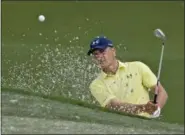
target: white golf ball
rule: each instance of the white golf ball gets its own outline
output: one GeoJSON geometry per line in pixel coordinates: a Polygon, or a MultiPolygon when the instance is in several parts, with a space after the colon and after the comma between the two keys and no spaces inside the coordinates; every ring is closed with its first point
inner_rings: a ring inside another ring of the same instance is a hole
{"type": "Polygon", "coordinates": [[[44,22],[45,20],[45,16],[43,15],[39,15],[38,19],[40,22],[44,22]]]}

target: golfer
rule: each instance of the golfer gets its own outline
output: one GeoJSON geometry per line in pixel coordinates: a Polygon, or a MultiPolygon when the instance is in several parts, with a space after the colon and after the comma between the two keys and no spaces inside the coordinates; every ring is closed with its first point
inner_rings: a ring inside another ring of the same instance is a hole
{"type": "Polygon", "coordinates": [[[87,54],[93,57],[92,58],[97,65],[97,66],[101,68],[101,71],[95,80],[92,81],[89,87],[92,94],[102,107],[106,107],[106,108],[131,114],[136,115],[142,116],[150,118],[155,118],[160,116],[161,110],[164,106],[166,102],[168,97],[167,93],[160,83],[158,87],[158,91],[157,104],[155,104],[150,100],[149,96],[149,92],[154,92],[157,82],[157,78],[148,66],[142,62],[138,61],[128,62],[122,62],[116,58],[116,50],[113,45],[112,41],[104,37],[96,37],[90,44],[90,49],[87,54]]]}

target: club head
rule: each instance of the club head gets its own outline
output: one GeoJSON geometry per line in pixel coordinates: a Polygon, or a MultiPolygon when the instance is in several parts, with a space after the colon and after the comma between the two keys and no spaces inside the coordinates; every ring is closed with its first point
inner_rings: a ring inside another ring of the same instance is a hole
{"type": "Polygon", "coordinates": [[[161,31],[163,30],[157,29],[154,30],[154,35],[158,38],[159,38],[164,41],[165,39],[166,41],[166,37],[165,34],[161,31]]]}

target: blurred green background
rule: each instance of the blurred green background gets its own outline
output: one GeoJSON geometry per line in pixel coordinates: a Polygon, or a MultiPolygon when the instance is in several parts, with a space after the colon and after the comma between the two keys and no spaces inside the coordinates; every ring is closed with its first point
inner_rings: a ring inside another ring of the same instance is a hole
{"type": "Polygon", "coordinates": [[[22,88],[32,90],[37,89],[37,92],[42,89],[45,94],[54,94],[58,95],[62,94],[73,95],[80,95],[82,99],[92,100],[88,89],[89,82],[95,77],[94,69],[86,55],[90,42],[95,36],[104,35],[113,40],[117,50],[118,58],[124,61],[130,61],[139,60],[144,62],[150,66],[153,72],[157,75],[159,61],[161,48],[161,41],[155,37],[153,33],[154,29],[159,28],[163,30],[167,37],[164,54],[164,58],[161,76],[161,81],[169,95],[169,99],[162,112],[162,116],[161,120],[169,122],[180,123],[184,123],[184,2],[180,1],[174,2],[147,1],[143,2],[111,1],[103,2],[93,1],[72,1],[68,2],[62,1],[48,2],[38,2],[34,1],[30,2],[23,2],[3,1],[2,6],[2,87],[22,88]],[[42,13],[47,19],[43,22],[39,22],[38,17],[42,13]],[[88,73],[84,71],[88,69],[88,73]],[[58,81],[57,86],[55,81],[58,81]],[[51,78],[56,80],[50,80],[51,78]],[[72,74],[67,74],[69,72],[72,74]]]}

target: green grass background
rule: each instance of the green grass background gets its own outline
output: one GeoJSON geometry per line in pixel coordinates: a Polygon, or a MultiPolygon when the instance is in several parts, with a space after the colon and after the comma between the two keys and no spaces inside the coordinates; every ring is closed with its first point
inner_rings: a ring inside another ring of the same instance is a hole
{"type": "MultiPolygon", "coordinates": [[[[48,70],[48,65],[38,70],[42,72],[48,71],[59,71],[59,69],[64,67],[57,66],[57,70],[53,65],[65,61],[66,64],[64,68],[68,70],[68,65],[73,65],[69,71],[74,73],[77,78],[81,78],[80,84],[85,82],[84,87],[77,86],[81,90],[78,94],[79,96],[82,90],[84,95],[90,97],[88,90],[88,85],[92,79],[82,79],[80,74],[77,73],[78,71],[73,62],[79,56],[78,62],[88,60],[86,56],[90,41],[96,36],[103,34],[112,39],[117,48],[117,54],[119,59],[126,61],[140,60],[148,64],[156,75],[160,56],[161,46],[161,41],[154,36],[153,33],[154,29],[159,28],[165,32],[167,39],[165,46],[163,65],[161,75],[161,81],[169,95],[169,99],[162,112],[162,116],[161,120],[171,122],[184,124],[184,2],[180,1],[168,2],[157,1],[153,2],[141,1],[135,2],[121,1],[117,2],[111,1],[104,2],[90,1],[72,1],[38,2],[34,1],[30,2],[2,1],[2,78],[9,81],[2,82],[2,87],[10,87],[14,88],[18,87],[18,80],[31,80],[30,78],[36,82],[28,81],[25,86],[21,85],[21,88],[27,88],[27,83],[31,87],[30,91],[34,91],[34,87],[41,84],[36,84],[40,81],[35,76],[31,76],[30,73],[34,74],[37,72],[36,67],[41,61],[37,59],[39,55],[47,52],[49,58],[56,57],[55,55],[49,55],[47,50],[43,50],[46,48],[53,52],[57,47],[66,56],[55,59],[55,63],[50,62],[50,70],[48,70]],[[37,18],[39,14],[45,15],[47,21],[40,23],[37,18]],[[68,42],[76,36],[80,37],[79,38],[78,42],[68,42]],[[26,63],[26,68],[22,69],[18,67],[23,63],[26,63]],[[28,74],[26,79],[24,75],[20,76],[22,70],[23,72],[28,74]],[[120,42],[123,46],[119,47],[120,42]],[[67,50],[71,47],[74,49],[67,50]],[[35,57],[30,61],[32,56],[35,57]],[[46,47],[48,43],[50,47],[46,47]]],[[[67,83],[63,83],[64,87],[60,88],[60,82],[57,87],[47,86],[53,88],[53,91],[47,90],[44,94],[50,94],[61,95],[61,91],[70,92],[75,95],[76,93],[75,88],[71,88],[71,84],[76,84],[75,79],[69,76],[67,83]]],[[[42,87],[51,84],[49,80],[42,83],[42,87]]],[[[57,76],[57,72],[52,73],[52,77],[57,76]]],[[[85,70],[85,66],[80,69],[85,70]]],[[[93,71],[90,75],[94,75],[93,71]]],[[[24,83],[20,82],[19,85],[24,83]]]]}

